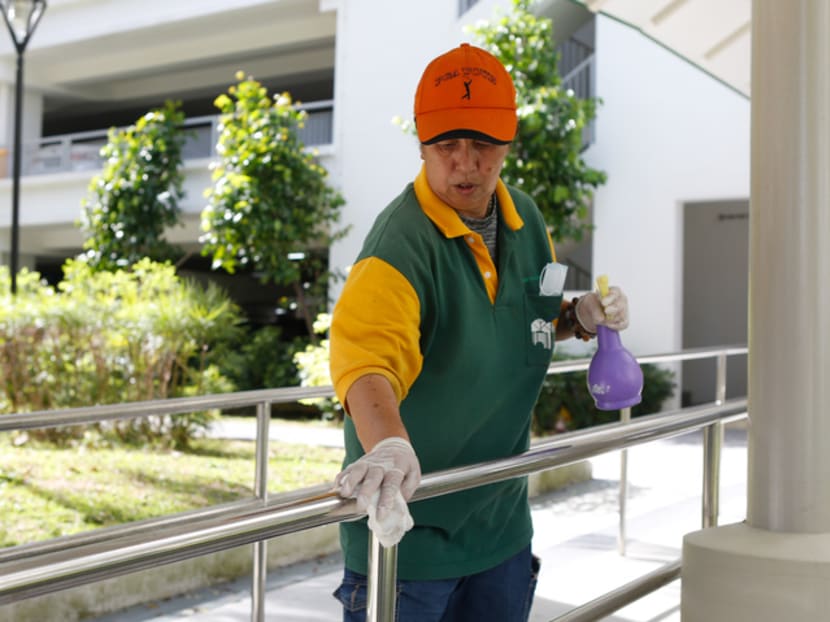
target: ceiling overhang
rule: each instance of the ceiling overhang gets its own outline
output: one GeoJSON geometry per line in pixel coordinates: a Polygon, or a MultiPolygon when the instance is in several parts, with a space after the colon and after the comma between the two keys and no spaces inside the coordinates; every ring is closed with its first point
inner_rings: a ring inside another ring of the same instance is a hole
{"type": "Polygon", "coordinates": [[[751,0],[585,0],[580,3],[595,13],[601,13],[631,26],[747,97],[750,93],[751,31],[751,0]]]}

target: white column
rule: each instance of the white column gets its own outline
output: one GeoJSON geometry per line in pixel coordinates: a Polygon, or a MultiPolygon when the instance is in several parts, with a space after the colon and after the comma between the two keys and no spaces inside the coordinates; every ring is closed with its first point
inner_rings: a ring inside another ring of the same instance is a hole
{"type": "Polygon", "coordinates": [[[749,466],[750,484],[748,519],[751,526],[774,531],[805,533],[830,533],[830,311],[830,4],[824,0],[756,0],[753,5],[754,66],[752,76],[752,163],[750,243],[750,333],[752,352],[749,361],[751,419],[749,466]]]}
{"type": "Polygon", "coordinates": [[[683,543],[682,618],[684,622],[784,620],[788,622],[814,622],[830,616],[830,326],[830,62],[830,3],[825,0],[752,0],[752,110],[749,331],[749,477],[747,522],[688,534],[683,543]]]}

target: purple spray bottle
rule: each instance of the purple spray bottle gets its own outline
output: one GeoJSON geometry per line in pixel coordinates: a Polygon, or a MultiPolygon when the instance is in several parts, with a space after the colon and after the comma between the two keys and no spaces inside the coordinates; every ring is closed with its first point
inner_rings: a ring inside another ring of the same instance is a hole
{"type": "MultiPolygon", "coordinates": [[[[633,355],[623,347],[618,332],[602,325],[597,325],[598,348],[593,356],[588,370],[587,379],[588,390],[594,399],[597,408],[601,410],[616,410],[640,404],[643,384],[642,370],[633,355]]],[[[608,277],[604,274],[596,279],[600,297],[605,297],[608,292],[608,277]]]]}

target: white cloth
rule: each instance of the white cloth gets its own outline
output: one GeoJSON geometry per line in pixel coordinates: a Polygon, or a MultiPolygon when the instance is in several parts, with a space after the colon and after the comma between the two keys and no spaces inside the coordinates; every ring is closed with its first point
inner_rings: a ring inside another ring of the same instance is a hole
{"type": "Polygon", "coordinates": [[[385,512],[382,519],[378,519],[377,504],[380,494],[378,490],[372,497],[366,509],[368,516],[368,526],[381,544],[385,547],[390,547],[398,544],[406,532],[412,528],[414,524],[406,502],[399,491],[394,495],[392,507],[385,512]]]}

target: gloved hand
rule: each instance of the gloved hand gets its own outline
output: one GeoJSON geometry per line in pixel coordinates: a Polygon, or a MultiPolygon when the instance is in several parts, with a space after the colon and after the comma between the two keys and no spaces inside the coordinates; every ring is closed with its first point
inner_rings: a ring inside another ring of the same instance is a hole
{"type": "MultiPolygon", "coordinates": [[[[390,437],[379,442],[372,450],[340,472],[335,479],[335,488],[341,496],[348,498],[356,497],[358,510],[367,512],[370,517],[370,527],[380,540],[378,525],[406,525],[400,532],[398,539],[412,526],[412,520],[406,504],[419,485],[421,476],[420,466],[416,455],[410,443],[401,437],[390,437]]],[[[380,532],[396,530],[381,527],[380,532]]]]}
{"type": "Polygon", "coordinates": [[[589,332],[596,333],[596,325],[604,325],[616,331],[624,330],[629,325],[628,299],[619,287],[613,286],[608,289],[608,294],[602,298],[595,292],[591,292],[579,298],[576,304],[575,311],[576,317],[580,324],[589,332]]]}

